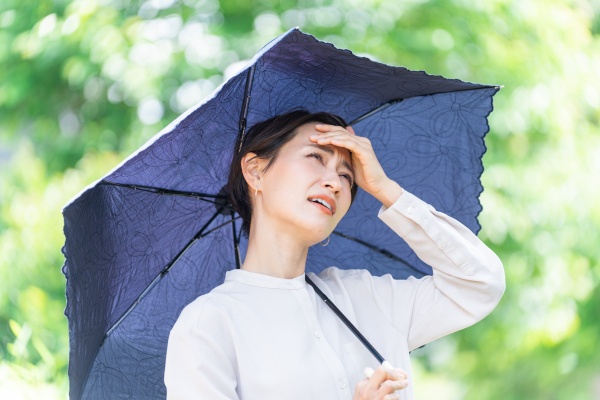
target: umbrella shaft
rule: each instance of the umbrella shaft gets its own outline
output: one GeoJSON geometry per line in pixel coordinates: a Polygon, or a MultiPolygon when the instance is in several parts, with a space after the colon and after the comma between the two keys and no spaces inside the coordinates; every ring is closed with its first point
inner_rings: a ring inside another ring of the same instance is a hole
{"type": "Polygon", "coordinates": [[[360,332],[345,316],[335,305],[316,285],[306,274],[305,279],[308,284],[312,286],[315,291],[319,296],[327,305],[340,319],[378,361],[379,363],[383,363],[384,359],[381,355],[360,332]]]}

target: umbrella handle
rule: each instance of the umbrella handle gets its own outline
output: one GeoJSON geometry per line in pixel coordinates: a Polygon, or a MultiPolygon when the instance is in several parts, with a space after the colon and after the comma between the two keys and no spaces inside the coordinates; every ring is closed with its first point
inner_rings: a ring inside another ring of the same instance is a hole
{"type": "Polygon", "coordinates": [[[340,319],[350,330],[367,349],[377,360],[380,364],[384,362],[384,358],[380,354],[360,332],[345,316],[335,305],[317,286],[306,274],[305,279],[308,284],[313,287],[314,290],[325,303],[340,319]]]}

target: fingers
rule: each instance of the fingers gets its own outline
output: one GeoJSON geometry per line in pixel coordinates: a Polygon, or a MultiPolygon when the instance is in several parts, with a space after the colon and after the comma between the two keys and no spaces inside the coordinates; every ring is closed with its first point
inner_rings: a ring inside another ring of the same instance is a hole
{"type": "Polygon", "coordinates": [[[314,127],[319,131],[323,132],[327,132],[335,130],[339,128],[343,129],[349,133],[353,135],[357,135],[356,134],[352,126],[349,125],[344,128],[340,126],[334,125],[322,124],[318,124],[314,127]]]}
{"type": "Polygon", "coordinates": [[[354,135],[351,127],[345,128],[338,126],[318,124],[314,126],[316,133],[310,136],[310,141],[322,146],[330,146],[346,149],[350,152],[351,162],[354,174],[354,180],[357,186],[374,196],[385,204],[392,204],[388,198],[387,194],[390,190],[384,190],[389,187],[390,181],[378,160],[371,142],[368,138],[354,135]]]}
{"type": "Polygon", "coordinates": [[[399,368],[394,368],[386,361],[382,366],[387,373],[388,379],[382,383],[381,387],[387,387],[390,391],[392,393],[398,390],[404,389],[409,385],[408,379],[408,375],[403,369],[399,368]]]}
{"type": "Polygon", "coordinates": [[[310,140],[320,145],[332,145],[345,148],[354,153],[358,151],[363,152],[368,150],[372,150],[371,144],[368,138],[356,136],[353,129],[349,127],[346,129],[339,126],[325,125],[315,125],[315,129],[321,133],[310,136],[310,140]]]}
{"type": "Polygon", "coordinates": [[[382,383],[381,388],[385,393],[393,393],[396,391],[404,389],[408,386],[408,380],[404,379],[400,380],[386,380],[386,381],[382,383]]]}
{"type": "Polygon", "coordinates": [[[345,128],[340,126],[320,124],[315,125],[315,130],[319,132],[317,136],[320,138],[333,137],[341,137],[345,136],[349,137],[358,138],[358,137],[351,126],[345,128]]]}
{"type": "Polygon", "coordinates": [[[341,130],[349,132],[351,131],[347,128],[353,129],[349,126],[345,128],[337,125],[321,124],[315,124],[315,129],[321,132],[328,132],[340,130],[341,130]]]}
{"type": "Polygon", "coordinates": [[[399,398],[395,391],[405,389],[408,385],[408,375],[402,368],[393,368],[390,363],[384,362],[380,367],[375,370],[369,367],[364,370],[367,380],[362,388],[365,392],[378,393],[384,399],[392,400],[399,398]]]}
{"type": "Polygon", "coordinates": [[[374,372],[369,379],[370,383],[373,387],[378,388],[388,379],[388,374],[382,366],[379,366],[374,372]]]}
{"type": "Polygon", "coordinates": [[[393,368],[392,364],[387,361],[382,362],[382,367],[389,373],[393,376],[400,380],[404,380],[408,378],[408,376],[406,372],[401,368],[393,368]]]}

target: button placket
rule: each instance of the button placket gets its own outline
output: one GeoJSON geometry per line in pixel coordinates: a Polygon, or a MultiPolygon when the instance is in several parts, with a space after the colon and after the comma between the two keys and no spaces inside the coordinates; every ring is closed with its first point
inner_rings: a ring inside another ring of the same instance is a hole
{"type": "MultiPolygon", "coordinates": [[[[341,361],[324,335],[320,324],[317,318],[316,311],[307,290],[301,290],[296,292],[309,326],[312,331],[315,338],[314,341],[316,346],[320,351],[325,361],[329,366],[333,375],[337,377],[335,383],[338,389],[339,398],[344,400],[348,396],[347,392],[349,389],[349,382],[346,376],[346,371],[341,361]]],[[[315,299],[318,303],[321,299],[315,299]]]]}

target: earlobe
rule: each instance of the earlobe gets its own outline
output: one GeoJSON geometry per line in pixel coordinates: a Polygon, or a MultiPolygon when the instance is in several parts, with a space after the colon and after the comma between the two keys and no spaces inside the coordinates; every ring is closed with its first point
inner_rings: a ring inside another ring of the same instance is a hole
{"type": "Polygon", "coordinates": [[[241,162],[241,166],[242,172],[250,190],[255,192],[258,188],[261,175],[261,159],[254,153],[248,153],[242,158],[241,162]]]}

